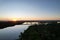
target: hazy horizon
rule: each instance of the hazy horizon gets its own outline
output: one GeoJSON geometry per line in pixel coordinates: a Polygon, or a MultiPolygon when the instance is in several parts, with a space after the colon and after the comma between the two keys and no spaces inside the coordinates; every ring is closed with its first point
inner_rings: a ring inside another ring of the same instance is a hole
{"type": "Polygon", "coordinates": [[[60,1],[58,0],[0,0],[0,20],[60,20],[60,1]]]}

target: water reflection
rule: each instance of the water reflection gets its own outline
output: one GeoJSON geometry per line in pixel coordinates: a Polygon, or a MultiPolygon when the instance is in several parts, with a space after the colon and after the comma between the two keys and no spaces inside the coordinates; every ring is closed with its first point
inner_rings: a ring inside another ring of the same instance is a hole
{"type": "Polygon", "coordinates": [[[25,32],[23,31],[27,29],[29,25],[16,25],[16,26],[4,28],[5,29],[0,29],[0,40],[16,40],[20,34],[20,32],[25,32]]]}

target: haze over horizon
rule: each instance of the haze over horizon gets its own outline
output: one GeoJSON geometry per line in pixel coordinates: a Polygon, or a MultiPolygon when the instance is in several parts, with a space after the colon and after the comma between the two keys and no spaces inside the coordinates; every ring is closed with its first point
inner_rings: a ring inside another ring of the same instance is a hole
{"type": "Polygon", "coordinates": [[[0,20],[12,20],[10,19],[15,20],[60,20],[60,1],[58,0],[0,0],[0,20]]]}

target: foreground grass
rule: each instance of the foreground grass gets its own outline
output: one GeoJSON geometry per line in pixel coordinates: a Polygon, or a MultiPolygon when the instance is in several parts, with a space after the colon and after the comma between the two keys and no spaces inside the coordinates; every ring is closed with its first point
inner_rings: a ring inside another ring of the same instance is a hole
{"type": "Polygon", "coordinates": [[[43,24],[41,25],[35,25],[29,26],[29,28],[28,29],[24,31],[25,32],[20,34],[22,35],[20,35],[18,40],[60,40],[60,24],[49,24],[45,25],[43,24]]]}

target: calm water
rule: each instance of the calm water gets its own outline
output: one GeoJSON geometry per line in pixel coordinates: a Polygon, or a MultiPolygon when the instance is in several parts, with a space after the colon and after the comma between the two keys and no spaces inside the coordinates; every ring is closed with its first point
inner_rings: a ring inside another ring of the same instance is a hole
{"type": "Polygon", "coordinates": [[[5,29],[0,29],[0,40],[17,40],[15,39],[19,38],[20,32],[25,32],[23,31],[27,29],[29,25],[16,25],[16,26],[4,28],[5,29]]]}

